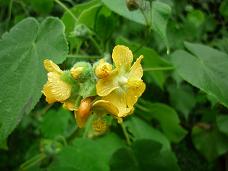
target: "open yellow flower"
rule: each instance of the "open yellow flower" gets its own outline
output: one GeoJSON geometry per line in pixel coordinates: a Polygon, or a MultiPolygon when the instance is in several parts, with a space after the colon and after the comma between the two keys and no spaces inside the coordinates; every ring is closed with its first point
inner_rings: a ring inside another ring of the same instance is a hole
{"type": "MultiPolygon", "coordinates": [[[[134,109],[134,105],[145,90],[145,85],[142,79],[143,74],[143,70],[141,64],[141,60],[144,58],[141,56],[136,60],[132,66],[131,66],[133,59],[133,55],[131,51],[128,47],[121,45],[117,45],[113,50],[112,57],[114,64],[116,68],[111,71],[108,76],[102,78],[99,74],[99,79],[96,85],[97,94],[103,98],[97,101],[92,105],[96,107],[101,107],[105,109],[116,117],[119,118],[124,117],[132,113],[134,109]]],[[[104,63],[102,60],[101,64],[104,65],[104,63]]],[[[99,67],[99,63],[98,65],[97,67],[99,67]]]]}
{"type": "Polygon", "coordinates": [[[48,72],[48,80],[46,84],[44,85],[42,93],[46,96],[46,100],[48,103],[61,102],[63,103],[70,97],[71,93],[71,85],[65,82],[61,79],[62,74],[64,73],[55,63],[50,60],[46,60],[48,59],[44,60],[44,66],[45,68],[48,72]]]}

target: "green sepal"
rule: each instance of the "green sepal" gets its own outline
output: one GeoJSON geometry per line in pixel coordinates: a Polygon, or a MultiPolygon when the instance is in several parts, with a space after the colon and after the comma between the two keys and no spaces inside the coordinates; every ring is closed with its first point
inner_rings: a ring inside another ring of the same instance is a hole
{"type": "Polygon", "coordinates": [[[75,84],[77,84],[76,79],[75,81],[71,74],[69,70],[66,70],[66,72],[65,70],[61,76],[61,80],[62,80],[67,83],[72,85],[73,86],[75,84]]]}

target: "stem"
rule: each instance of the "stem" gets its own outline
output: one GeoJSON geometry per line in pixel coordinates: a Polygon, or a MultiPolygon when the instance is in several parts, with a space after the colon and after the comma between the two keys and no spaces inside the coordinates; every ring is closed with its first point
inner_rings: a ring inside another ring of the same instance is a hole
{"type": "Polygon", "coordinates": [[[120,122],[122,123],[118,123],[120,124],[123,131],[125,137],[128,145],[131,145],[131,142],[129,137],[125,126],[123,122],[120,122]]]}
{"type": "Polygon", "coordinates": [[[136,104],[136,107],[141,110],[147,112],[149,112],[149,110],[143,106],[139,104],[136,104]]]}
{"type": "Polygon", "coordinates": [[[56,3],[60,5],[63,9],[69,13],[76,22],[78,22],[78,20],[76,16],[70,11],[68,7],[63,4],[60,0],[54,0],[56,3]]]}
{"type": "Polygon", "coordinates": [[[143,71],[158,71],[171,70],[176,69],[173,67],[157,67],[155,68],[144,68],[143,71]]]}
{"type": "Polygon", "coordinates": [[[13,0],[10,0],[9,4],[8,15],[7,24],[6,29],[8,30],[9,25],[11,17],[12,8],[13,2],[13,0]]]}
{"type": "Polygon", "coordinates": [[[35,156],[21,165],[19,170],[24,171],[35,165],[39,162],[43,160],[44,158],[45,160],[46,155],[44,154],[39,154],[35,156]]]}
{"type": "Polygon", "coordinates": [[[73,58],[86,59],[99,59],[100,57],[99,56],[95,56],[83,55],[78,54],[78,55],[71,54],[66,56],[68,57],[66,58],[73,58]]]}

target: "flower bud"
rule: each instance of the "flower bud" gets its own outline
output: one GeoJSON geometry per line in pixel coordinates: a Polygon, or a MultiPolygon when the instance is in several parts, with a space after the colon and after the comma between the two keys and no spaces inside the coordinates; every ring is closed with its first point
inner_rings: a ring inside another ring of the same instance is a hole
{"type": "Polygon", "coordinates": [[[85,127],[84,126],[90,114],[92,106],[92,98],[90,97],[88,97],[82,100],[81,101],[80,105],[77,111],[75,111],[75,117],[79,128],[85,127]]]}
{"type": "Polygon", "coordinates": [[[104,78],[110,75],[110,74],[112,70],[112,65],[104,61],[106,60],[102,59],[101,59],[95,69],[95,73],[98,78],[104,78]]]}
{"type": "Polygon", "coordinates": [[[99,118],[93,122],[92,127],[93,125],[93,130],[98,134],[100,135],[106,132],[108,128],[108,126],[105,120],[99,118]]]}
{"type": "Polygon", "coordinates": [[[90,63],[86,62],[77,62],[73,67],[71,70],[71,73],[72,77],[81,83],[85,82],[87,80],[91,77],[92,71],[92,67],[90,63]]]}
{"type": "Polygon", "coordinates": [[[139,8],[139,4],[138,0],[126,0],[127,8],[131,11],[137,10],[139,8]]]}
{"type": "Polygon", "coordinates": [[[84,69],[83,67],[73,67],[70,71],[72,76],[74,79],[78,79],[80,75],[84,69]]]}
{"type": "Polygon", "coordinates": [[[82,24],[78,24],[74,27],[74,31],[70,33],[72,34],[70,34],[72,38],[73,37],[75,36],[81,38],[85,38],[89,37],[92,33],[91,32],[86,25],[82,24]]]}

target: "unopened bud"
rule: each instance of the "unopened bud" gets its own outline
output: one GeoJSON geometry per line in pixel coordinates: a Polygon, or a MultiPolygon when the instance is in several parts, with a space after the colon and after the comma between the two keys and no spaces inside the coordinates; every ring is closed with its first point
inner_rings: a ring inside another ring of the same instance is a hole
{"type": "Polygon", "coordinates": [[[72,76],[74,79],[78,79],[80,75],[84,69],[83,67],[73,67],[70,71],[72,76]]]}
{"type": "Polygon", "coordinates": [[[105,120],[98,118],[100,119],[95,120],[93,123],[93,129],[96,133],[100,135],[101,134],[102,134],[106,132],[108,128],[108,126],[105,120]]]}
{"type": "Polygon", "coordinates": [[[92,98],[88,97],[82,100],[81,101],[80,105],[77,111],[75,111],[75,117],[79,128],[85,127],[84,126],[91,112],[92,104],[91,105],[92,101],[92,98]]]}
{"type": "Polygon", "coordinates": [[[98,78],[104,78],[110,75],[110,74],[112,70],[112,65],[104,61],[106,60],[102,59],[101,59],[95,69],[95,73],[98,78]]]}
{"type": "Polygon", "coordinates": [[[127,7],[130,11],[137,10],[139,8],[139,4],[138,0],[126,0],[127,7]]]}

